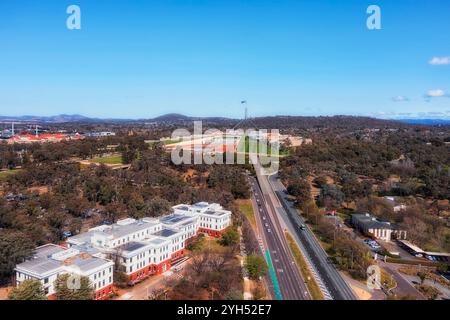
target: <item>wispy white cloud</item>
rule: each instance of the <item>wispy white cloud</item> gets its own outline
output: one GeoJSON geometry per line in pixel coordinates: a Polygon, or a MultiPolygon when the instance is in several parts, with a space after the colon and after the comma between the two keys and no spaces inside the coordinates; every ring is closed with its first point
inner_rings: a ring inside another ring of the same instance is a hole
{"type": "Polygon", "coordinates": [[[409,98],[405,96],[399,95],[400,96],[396,96],[391,99],[395,102],[405,102],[409,101],[409,98]]]}
{"type": "Polygon", "coordinates": [[[440,89],[432,89],[434,90],[429,90],[425,95],[426,98],[434,98],[443,97],[447,97],[449,96],[444,90],[440,89]]]}
{"type": "Polygon", "coordinates": [[[429,62],[429,64],[434,65],[449,65],[450,63],[450,56],[446,56],[448,57],[433,57],[429,62]]]}

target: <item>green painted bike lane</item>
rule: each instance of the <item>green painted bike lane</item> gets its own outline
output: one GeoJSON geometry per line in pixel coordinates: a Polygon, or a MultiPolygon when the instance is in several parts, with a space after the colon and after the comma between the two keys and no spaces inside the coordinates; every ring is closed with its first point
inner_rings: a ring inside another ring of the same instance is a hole
{"type": "Polygon", "coordinates": [[[280,291],[278,282],[276,276],[271,258],[268,250],[266,248],[265,255],[266,253],[266,257],[269,267],[269,272],[274,286],[274,290],[278,300],[282,300],[281,292],[280,291]]]}

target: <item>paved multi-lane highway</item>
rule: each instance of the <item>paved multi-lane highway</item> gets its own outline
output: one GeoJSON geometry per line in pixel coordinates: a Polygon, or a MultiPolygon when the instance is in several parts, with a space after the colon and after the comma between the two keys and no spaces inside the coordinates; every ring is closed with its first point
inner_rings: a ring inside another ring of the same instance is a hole
{"type": "Polygon", "coordinates": [[[328,256],[310,229],[301,230],[300,228],[305,222],[291,202],[287,201],[286,191],[285,187],[279,180],[276,175],[258,177],[268,183],[262,183],[276,195],[284,210],[278,210],[284,222],[292,233],[294,232],[295,238],[302,250],[312,264],[315,271],[320,278],[320,280],[326,287],[332,298],[336,300],[356,300],[356,297],[352,290],[342,277],[335,267],[330,261],[328,256]]]}
{"type": "Polygon", "coordinates": [[[278,297],[285,300],[301,300],[310,299],[304,280],[300,274],[296,264],[287,244],[284,235],[284,230],[282,229],[270,197],[262,192],[258,182],[254,177],[249,177],[253,195],[254,207],[257,208],[256,215],[261,237],[270,256],[270,261],[273,266],[273,273],[275,276],[275,291],[279,288],[278,297]]]}

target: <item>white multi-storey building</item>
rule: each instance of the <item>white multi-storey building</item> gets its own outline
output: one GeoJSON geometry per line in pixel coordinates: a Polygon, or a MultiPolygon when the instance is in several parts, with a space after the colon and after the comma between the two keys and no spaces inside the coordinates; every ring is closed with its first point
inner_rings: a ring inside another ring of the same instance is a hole
{"type": "Polygon", "coordinates": [[[175,215],[177,214],[196,217],[197,221],[197,226],[198,232],[206,233],[212,236],[220,236],[222,231],[231,225],[231,212],[223,209],[219,204],[211,204],[204,202],[200,202],[193,205],[178,205],[173,207],[175,215]]]}
{"type": "Polygon", "coordinates": [[[88,277],[95,290],[95,299],[103,299],[113,292],[113,268],[114,264],[112,261],[93,256],[85,252],[81,252],[75,248],[68,249],[64,247],[52,244],[47,244],[36,249],[32,258],[16,266],[16,284],[18,285],[25,280],[32,279],[39,280],[42,284],[45,292],[48,296],[53,297],[55,293],[54,283],[58,276],[64,274],[70,274],[88,277]]]}
{"type": "Polygon", "coordinates": [[[70,268],[66,263],[71,257],[67,252],[67,258],[58,262],[51,254],[63,251],[84,256],[85,260],[71,259],[83,271],[78,273],[89,277],[96,290],[96,298],[100,299],[105,297],[112,289],[112,275],[114,262],[121,265],[117,266],[129,276],[130,282],[136,282],[150,275],[164,272],[169,269],[173,263],[184,255],[186,244],[200,233],[206,233],[212,236],[219,237],[224,230],[231,225],[231,212],[223,209],[219,204],[211,204],[203,202],[192,205],[178,205],[173,207],[173,213],[159,218],[145,218],[138,220],[129,218],[121,220],[112,225],[102,225],[91,229],[84,233],[68,238],[67,245],[70,249],[54,245],[49,245],[38,248],[37,251],[42,264],[50,266],[37,275],[32,267],[33,259],[20,264],[16,268],[18,283],[27,277],[42,279],[48,295],[54,294],[53,283],[61,272],[70,272],[70,268]],[[92,262],[92,268],[84,270],[84,262],[89,256],[92,261],[107,263],[111,270],[97,270],[92,262]],[[61,271],[53,266],[65,267],[61,271]],[[51,253],[45,252],[50,249],[51,253]]]}

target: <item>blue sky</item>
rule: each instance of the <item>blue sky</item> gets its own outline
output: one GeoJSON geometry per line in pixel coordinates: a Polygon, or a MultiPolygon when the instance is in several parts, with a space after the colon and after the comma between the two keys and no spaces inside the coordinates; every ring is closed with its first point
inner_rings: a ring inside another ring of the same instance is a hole
{"type": "Polygon", "coordinates": [[[328,115],[339,114],[372,115],[383,117],[450,117],[450,64],[445,64],[450,56],[450,1],[426,0],[394,1],[334,0],[226,1],[174,0],[149,1],[127,0],[5,0],[0,2],[0,115],[51,115],[65,113],[77,113],[89,116],[121,118],[144,118],[174,112],[190,115],[242,117],[243,113],[240,101],[246,99],[251,116],[286,114],[295,115],[328,115]],[[371,4],[379,4],[382,14],[382,30],[369,31],[366,27],[366,9],[371,4]],[[73,4],[80,5],[82,16],[82,30],[66,29],[66,8],[73,4]],[[435,57],[440,64],[428,63],[435,57]],[[427,93],[437,97],[426,98],[427,93]]]}

